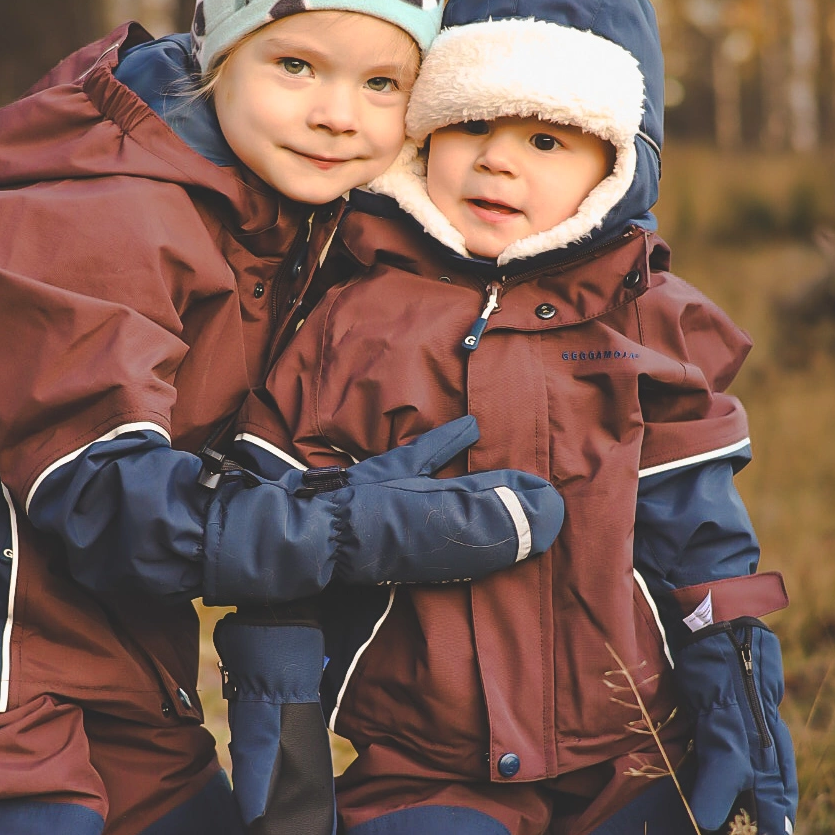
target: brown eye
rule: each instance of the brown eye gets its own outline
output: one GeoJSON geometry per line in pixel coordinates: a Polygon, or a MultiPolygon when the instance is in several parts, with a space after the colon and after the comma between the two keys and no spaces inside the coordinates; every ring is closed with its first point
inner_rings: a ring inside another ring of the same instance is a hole
{"type": "Polygon", "coordinates": [[[531,138],[531,142],[537,150],[546,151],[550,151],[559,146],[558,140],[553,136],[546,134],[536,134],[531,138]]]}
{"type": "Polygon", "coordinates": [[[489,126],[485,120],[476,120],[462,123],[461,127],[463,131],[472,135],[486,135],[489,131],[489,126]]]}

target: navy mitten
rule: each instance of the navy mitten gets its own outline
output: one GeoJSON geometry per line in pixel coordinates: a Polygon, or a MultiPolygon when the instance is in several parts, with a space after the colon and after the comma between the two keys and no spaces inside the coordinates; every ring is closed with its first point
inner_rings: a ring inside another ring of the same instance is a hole
{"type": "Polygon", "coordinates": [[[475,418],[464,417],[429,431],[412,442],[349,467],[289,471],[277,481],[269,481],[223,465],[206,517],[204,598],[209,605],[257,605],[315,595],[335,576],[349,584],[428,583],[477,579],[548,549],[563,525],[563,500],[547,480],[516,470],[498,470],[439,480],[431,476],[479,438],[475,418]]]}
{"type": "Polygon", "coordinates": [[[779,641],[763,622],[751,616],[705,626],[695,632],[676,654],[675,674],[683,700],[692,713],[695,725],[696,780],[689,802],[700,828],[710,831],[718,830],[727,819],[747,813],[761,835],[792,835],[798,799],[797,776],[791,737],[777,710],[783,695],[783,674],[779,641]]]}
{"type": "Polygon", "coordinates": [[[314,625],[271,622],[267,613],[227,614],[215,627],[214,642],[220,656],[230,726],[233,792],[246,825],[251,835],[332,835],[335,831],[335,800],[329,739],[319,701],[319,687],[323,669],[324,643],[321,631],[314,625]]]}

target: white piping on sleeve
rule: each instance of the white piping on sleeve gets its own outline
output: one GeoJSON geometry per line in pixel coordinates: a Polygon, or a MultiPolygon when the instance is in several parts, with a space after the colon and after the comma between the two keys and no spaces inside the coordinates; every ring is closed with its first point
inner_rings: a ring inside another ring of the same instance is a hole
{"type": "Polygon", "coordinates": [[[529,523],[519,500],[515,493],[505,485],[493,488],[510,514],[516,530],[518,543],[516,562],[523,560],[530,554],[532,546],[532,537],[529,523]]]}
{"type": "Polygon", "coordinates": [[[246,442],[263,449],[286,463],[299,470],[305,470],[309,468],[290,455],[267,441],[255,435],[247,433],[243,433],[235,436],[235,441],[241,441],[246,442]]]}
{"type": "Polygon", "coordinates": [[[10,494],[5,485],[1,484],[2,495],[8,506],[10,516],[12,541],[11,550],[11,573],[6,621],[3,625],[2,636],[0,647],[0,713],[4,713],[8,709],[10,678],[11,654],[11,636],[14,620],[15,596],[19,563],[18,558],[19,551],[16,512],[10,494]]]}
{"type": "Polygon", "coordinates": [[[37,478],[28,494],[25,505],[27,515],[34,496],[37,490],[45,479],[63,465],[75,459],[95,443],[106,442],[128,433],[142,431],[153,431],[163,436],[170,446],[171,440],[169,433],[158,425],[151,422],[139,422],[121,425],[110,432],[57,460],[43,471],[37,478]]]}
{"type": "Polygon", "coordinates": [[[638,477],[640,478],[706,461],[724,457],[740,450],[750,445],[750,438],[746,438],[731,445],[718,449],[659,465],[639,470],[638,477]]]}
{"type": "Polygon", "coordinates": [[[675,666],[668,643],[665,630],[661,621],[659,613],[655,602],[650,593],[645,581],[639,572],[633,568],[633,575],[636,582],[648,604],[652,612],[663,643],[663,650],[672,669],[675,666]]]}
{"type": "Polygon", "coordinates": [[[362,655],[374,639],[377,633],[388,616],[393,604],[396,590],[396,586],[391,586],[389,600],[385,611],[375,624],[370,636],[359,648],[355,654],[349,667],[344,680],[338,694],[334,709],[331,714],[328,726],[330,730],[335,732],[335,728],[338,712],[341,706],[341,702],[345,693],[351,677],[362,655]]]}

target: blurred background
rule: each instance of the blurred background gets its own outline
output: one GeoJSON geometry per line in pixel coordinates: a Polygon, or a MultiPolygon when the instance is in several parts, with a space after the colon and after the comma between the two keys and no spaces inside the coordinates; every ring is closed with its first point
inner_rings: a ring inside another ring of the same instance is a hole
{"type": "MultiPolygon", "coordinates": [[[[786,687],[783,711],[795,738],[801,782],[798,833],[824,835],[835,832],[835,307],[835,0],[655,0],[667,62],[667,123],[661,198],[657,209],[662,233],[673,248],[673,270],[715,299],[754,338],[754,349],[733,388],[749,411],[755,461],[737,478],[762,543],[762,569],[783,571],[793,603],[787,611],[766,618],[783,641],[786,687]]],[[[15,98],[64,55],[127,19],[137,19],[155,36],[189,29],[194,0],[41,0],[36,4],[0,0],[0,105],[15,98]]],[[[228,738],[209,631],[220,612],[200,609],[206,632],[201,685],[209,725],[218,737],[224,759],[228,738]]],[[[333,740],[338,770],[351,756],[344,743],[333,740]]]]}

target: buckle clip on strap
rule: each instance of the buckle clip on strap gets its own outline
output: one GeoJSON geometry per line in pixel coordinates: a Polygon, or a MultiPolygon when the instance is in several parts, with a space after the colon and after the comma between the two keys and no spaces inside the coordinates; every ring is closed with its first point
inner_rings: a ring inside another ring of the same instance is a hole
{"type": "Polygon", "coordinates": [[[308,497],[325,492],[330,492],[348,486],[348,474],[345,468],[336,465],[318,468],[311,468],[302,473],[302,481],[304,486],[296,490],[294,495],[298,497],[308,497]]]}
{"type": "Polygon", "coordinates": [[[198,483],[212,490],[217,488],[224,474],[231,472],[235,472],[241,475],[248,486],[256,486],[260,481],[232,459],[208,447],[205,447],[198,453],[202,466],[197,478],[198,483]]]}

